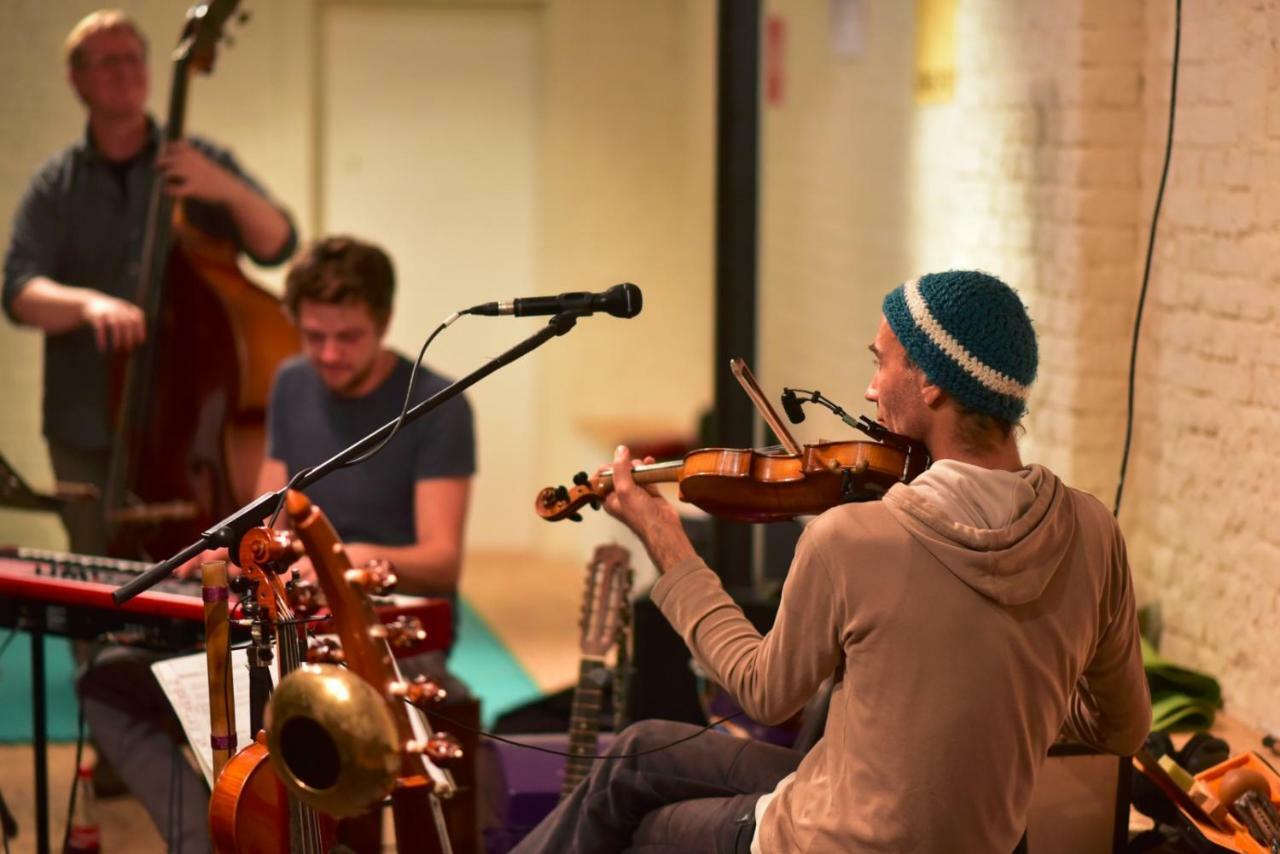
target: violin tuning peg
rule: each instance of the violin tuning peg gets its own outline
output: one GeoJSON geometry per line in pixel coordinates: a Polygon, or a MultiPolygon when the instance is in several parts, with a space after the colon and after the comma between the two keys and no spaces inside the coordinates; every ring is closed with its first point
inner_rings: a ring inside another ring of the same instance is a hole
{"type": "Polygon", "coordinates": [[[246,25],[252,16],[251,10],[245,9],[239,12],[237,16],[238,23],[246,25]]]}
{"type": "Polygon", "coordinates": [[[601,507],[601,501],[597,498],[593,498],[589,500],[589,504],[593,510],[597,510],[598,511],[601,507]]]}
{"type": "Polygon", "coordinates": [[[578,486],[588,486],[590,483],[590,479],[588,475],[585,471],[580,471],[573,476],[573,483],[578,486]]]}
{"type": "Polygon", "coordinates": [[[568,515],[567,518],[575,522],[582,522],[583,518],[581,514],[576,512],[568,515]]]}
{"type": "Polygon", "coordinates": [[[567,502],[570,500],[567,488],[562,485],[555,487],[555,496],[558,501],[567,502]]]}

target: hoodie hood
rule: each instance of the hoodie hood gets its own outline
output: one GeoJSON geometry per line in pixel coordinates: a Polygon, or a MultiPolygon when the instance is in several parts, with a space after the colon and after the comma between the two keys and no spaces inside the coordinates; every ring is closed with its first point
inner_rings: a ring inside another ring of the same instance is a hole
{"type": "Polygon", "coordinates": [[[888,509],[916,540],[956,577],[981,594],[1004,605],[1018,605],[1037,600],[1062,563],[1075,531],[1075,517],[1065,485],[1049,470],[1036,464],[1015,472],[991,470],[951,460],[941,460],[910,484],[895,485],[883,498],[888,509]]]}

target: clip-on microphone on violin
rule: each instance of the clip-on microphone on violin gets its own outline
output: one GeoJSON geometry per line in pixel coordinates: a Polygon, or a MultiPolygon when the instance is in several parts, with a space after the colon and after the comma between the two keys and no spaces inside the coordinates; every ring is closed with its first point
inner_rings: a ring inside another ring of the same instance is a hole
{"type": "Polygon", "coordinates": [[[803,403],[817,403],[827,408],[849,426],[862,432],[875,441],[900,449],[911,455],[923,454],[926,468],[929,460],[928,452],[920,442],[903,435],[892,432],[888,428],[862,414],[855,419],[842,408],[816,390],[793,388],[784,388],[781,397],[781,402],[786,415],[792,423],[801,423],[805,418],[803,403]]]}

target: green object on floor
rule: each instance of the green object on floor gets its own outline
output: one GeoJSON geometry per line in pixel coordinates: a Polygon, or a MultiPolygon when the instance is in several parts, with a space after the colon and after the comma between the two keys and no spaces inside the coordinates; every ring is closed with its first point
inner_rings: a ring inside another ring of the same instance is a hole
{"type": "Polygon", "coordinates": [[[1142,636],[1141,643],[1143,661],[1152,697],[1152,731],[1201,731],[1211,728],[1217,710],[1222,707],[1221,686],[1212,676],[1173,663],[1159,654],[1146,638],[1142,636]]]}
{"type": "MultiPolygon", "coordinates": [[[[482,702],[482,721],[487,728],[501,714],[542,695],[536,684],[504,644],[496,637],[487,624],[465,600],[459,599],[457,634],[458,641],[450,657],[450,669],[465,681],[482,702]]],[[[31,666],[29,636],[18,631],[0,658],[0,743],[23,743],[32,740],[31,666]]],[[[51,741],[75,741],[78,708],[72,684],[76,667],[68,639],[46,635],[45,644],[48,722],[48,734],[51,741]]],[[[10,635],[0,631],[0,644],[10,635]]]]}

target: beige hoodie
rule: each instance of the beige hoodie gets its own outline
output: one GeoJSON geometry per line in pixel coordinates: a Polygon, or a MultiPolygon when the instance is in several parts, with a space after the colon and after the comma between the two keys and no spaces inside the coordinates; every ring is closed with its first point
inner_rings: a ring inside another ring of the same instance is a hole
{"type": "Polygon", "coordinates": [[[838,506],[806,527],[784,586],[774,628],[762,638],[700,560],[683,563],[662,576],[651,595],[707,671],[757,720],[778,723],[800,709],[828,674],[837,674],[824,735],[765,809],[756,840],[764,852],[1011,852],[1022,833],[1034,780],[1049,746],[1061,730],[1101,749],[1125,754],[1136,750],[1149,729],[1150,707],[1140,656],[1130,575],[1119,529],[1103,505],[1036,465],[1015,475],[942,462],[911,486],[897,485],[880,502],[838,506]]]}

